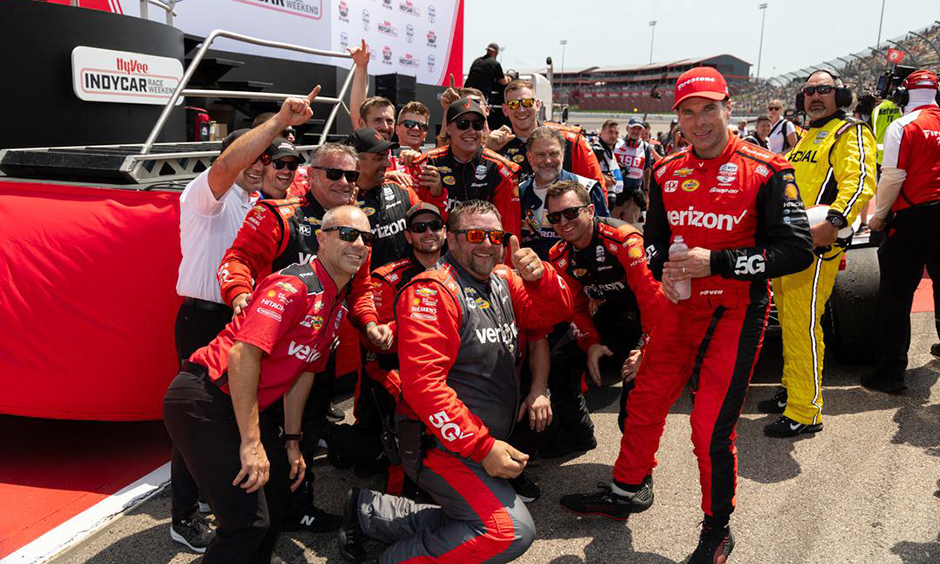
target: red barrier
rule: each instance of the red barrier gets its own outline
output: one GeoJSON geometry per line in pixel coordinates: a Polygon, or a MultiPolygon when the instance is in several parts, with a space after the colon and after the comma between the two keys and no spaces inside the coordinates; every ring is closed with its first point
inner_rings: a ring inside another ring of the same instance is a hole
{"type": "Polygon", "coordinates": [[[53,184],[0,181],[0,386],[0,413],[35,417],[123,421],[160,419],[162,395],[176,372],[173,327],[180,299],[174,292],[180,258],[178,192],[144,192],[53,184]]]}

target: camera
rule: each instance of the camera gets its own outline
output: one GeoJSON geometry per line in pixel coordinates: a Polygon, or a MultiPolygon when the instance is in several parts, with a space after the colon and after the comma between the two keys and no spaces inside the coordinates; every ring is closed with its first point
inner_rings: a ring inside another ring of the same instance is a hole
{"type": "Polygon", "coordinates": [[[912,73],[917,69],[913,67],[898,65],[894,65],[886,70],[879,78],[877,86],[877,94],[880,99],[891,99],[898,86],[912,73]]]}

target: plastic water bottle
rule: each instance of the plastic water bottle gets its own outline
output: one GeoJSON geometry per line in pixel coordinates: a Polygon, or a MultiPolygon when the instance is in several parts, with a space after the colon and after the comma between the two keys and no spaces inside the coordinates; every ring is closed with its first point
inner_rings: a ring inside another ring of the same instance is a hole
{"type": "MultiPolygon", "coordinates": [[[[691,279],[687,279],[682,281],[674,283],[674,287],[678,294],[678,300],[685,300],[690,298],[691,294],[691,279]]],[[[687,252],[689,249],[682,236],[676,236],[672,244],[669,249],[669,258],[672,259],[676,253],[680,253],[687,252]]]]}

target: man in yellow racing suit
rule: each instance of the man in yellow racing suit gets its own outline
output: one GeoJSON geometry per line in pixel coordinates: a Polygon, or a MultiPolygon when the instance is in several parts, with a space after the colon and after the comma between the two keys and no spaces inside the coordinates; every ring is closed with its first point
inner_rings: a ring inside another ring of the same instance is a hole
{"type": "Polygon", "coordinates": [[[759,409],[766,412],[784,412],[781,417],[764,428],[765,434],[772,437],[788,437],[820,431],[823,402],[821,388],[824,354],[823,331],[820,321],[833,288],[843,250],[834,246],[839,230],[852,223],[874,195],[876,183],[876,145],[870,127],[847,116],[842,109],[852,103],[852,91],[843,87],[841,79],[823,71],[812,74],[802,90],[803,105],[811,126],[787,156],[793,167],[806,210],[817,205],[830,205],[826,220],[810,228],[817,257],[807,270],[773,280],[774,299],[782,328],[784,363],[782,380],[783,388],[771,399],[760,402],[759,409]]]}

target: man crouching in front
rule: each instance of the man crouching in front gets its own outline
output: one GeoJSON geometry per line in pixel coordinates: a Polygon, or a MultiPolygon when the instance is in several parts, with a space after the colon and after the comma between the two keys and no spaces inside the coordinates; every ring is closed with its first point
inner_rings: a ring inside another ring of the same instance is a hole
{"type": "Polygon", "coordinates": [[[296,489],[304,479],[305,463],[300,449],[302,412],[316,372],[323,370],[346,309],[344,301],[349,281],[366,260],[372,235],[367,217],[358,207],[341,205],[325,213],[317,236],[320,250],[316,258],[304,265],[294,264],[262,280],[246,308],[234,318],[211,343],[195,352],[172,382],[164,398],[164,419],[168,431],[219,522],[218,529],[204,556],[203,563],[270,563],[290,491],[296,489]],[[284,397],[284,433],[282,437],[264,409],[284,397]]]}
{"type": "Polygon", "coordinates": [[[452,562],[510,562],[524,553],[535,538],[534,524],[528,511],[507,480],[520,475],[529,458],[505,442],[512,431],[519,405],[519,329],[549,327],[568,318],[572,302],[568,288],[549,264],[541,262],[533,250],[520,248],[518,239],[503,230],[499,211],[489,202],[471,200],[459,204],[449,213],[447,237],[449,251],[433,268],[416,276],[399,294],[396,312],[402,398],[398,407],[399,451],[406,474],[435,499],[437,505],[419,505],[409,500],[364,489],[349,491],[340,538],[340,553],[349,561],[366,562],[365,538],[391,544],[377,560],[382,563],[401,562],[416,558],[438,559],[444,555],[452,562]],[[513,270],[501,263],[509,247],[513,270]]]}

